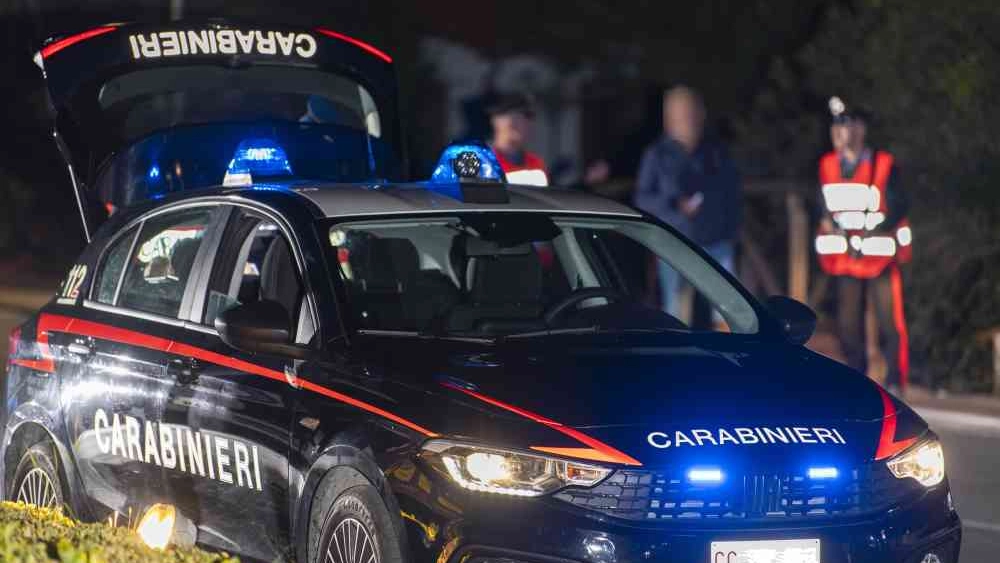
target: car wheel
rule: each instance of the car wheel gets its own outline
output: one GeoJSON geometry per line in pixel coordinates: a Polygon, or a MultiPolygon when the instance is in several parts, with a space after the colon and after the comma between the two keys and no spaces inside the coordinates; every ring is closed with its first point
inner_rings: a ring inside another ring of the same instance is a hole
{"type": "Polygon", "coordinates": [[[47,508],[55,508],[64,506],[63,488],[54,460],[51,448],[43,442],[29,447],[21,458],[17,466],[8,495],[9,500],[47,508]]]}
{"type": "Polygon", "coordinates": [[[358,485],[343,491],[334,501],[327,512],[322,529],[319,546],[314,563],[402,563],[401,543],[396,536],[396,530],[381,498],[372,485],[358,485]]]}

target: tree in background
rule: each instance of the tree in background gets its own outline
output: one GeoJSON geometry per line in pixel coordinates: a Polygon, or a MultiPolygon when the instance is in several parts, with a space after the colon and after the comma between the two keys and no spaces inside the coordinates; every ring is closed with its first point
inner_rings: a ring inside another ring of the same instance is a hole
{"type": "Polygon", "coordinates": [[[912,201],[915,258],[907,277],[907,312],[915,358],[915,378],[928,384],[959,389],[987,390],[992,383],[992,363],[987,337],[989,331],[1000,327],[1000,203],[996,187],[1000,180],[1000,116],[995,95],[1000,91],[1000,42],[994,32],[1000,28],[1000,4],[987,0],[952,3],[923,0],[868,0],[829,7],[815,36],[795,54],[773,61],[767,87],[755,98],[753,110],[736,127],[744,151],[765,162],[773,173],[785,175],[813,174],[816,158],[827,145],[825,99],[832,94],[863,103],[876,111],[873,142],[893,152],[902,164],[904,186],[912,201]]]}

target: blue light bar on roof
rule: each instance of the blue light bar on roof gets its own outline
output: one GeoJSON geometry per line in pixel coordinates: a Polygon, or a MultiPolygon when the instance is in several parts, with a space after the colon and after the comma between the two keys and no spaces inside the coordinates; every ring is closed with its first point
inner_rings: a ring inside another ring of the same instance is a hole
{"type": "Polygon", "coordinates": [[[243,140],[238,146],[232,159],[228,165],[223,185],[228,186],[243,186],[252,185],[254,176],[261,177],[288,176],[293,173],[286,152],[275,141],[265,138],[243,140]]]}
{"type": "Polygon", "coordinates": [[[502,169],[492,149],[484,143],[476,141],[450,144],[443,152],[431,177],[431,183],[486,182],[505,183],[505,177],[502,169]]]}

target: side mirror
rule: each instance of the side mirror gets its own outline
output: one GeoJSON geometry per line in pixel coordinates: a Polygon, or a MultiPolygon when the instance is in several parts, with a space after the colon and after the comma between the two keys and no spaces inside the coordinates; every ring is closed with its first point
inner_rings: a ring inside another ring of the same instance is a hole
{"type": "Polygon", "coordinates": [[[785,296],[771,296],[766,301],[767,307],[780,322],[783,331],[787,339],[794,344],[805,344],[811,337],[816,329],[817,317],[810,307],[800,302],[785,296]]]}
{"type": "Polygon", "coordinates": [[[216,318],[214,324],[222,340],[228,345],[240,350],[248,352],[282,356],[298,359],[309,359],[313,353],[309,348],[295,344],[292,340],[290,313],[280,304],[268,299],[234,306],[220,313],[216,318]]]}

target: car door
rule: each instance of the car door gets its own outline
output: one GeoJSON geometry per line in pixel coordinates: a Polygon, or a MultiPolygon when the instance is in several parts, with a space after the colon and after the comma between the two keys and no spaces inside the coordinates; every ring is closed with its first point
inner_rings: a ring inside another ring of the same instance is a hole
{"type": "Polygon", "coordinates": [[[98,264],[97,276],[87,300],[65,324],[66,336],[73,341],[72,355],[87,368],[67,371],[63,383],[63,407],[68,433],[88,500],[95,515],[121,522],[135,522],[149,505],[167,499],[162,473],[177,466],[176,438],[169,427],[163,425],[163,416],[169,403],[174,400],[172,372],[177,370],[170,344],[185,331],[182,315],[188,310],[198,271],[197,263],[202,260],[223,208],[217,205],[201,205],[182,209],[158,211],[126,226],[107,246],[98,264]]]}
{"type": "Polygon", "coordinates": [[[197,374],[187,382],[174,387],[185,398],[169,406],[164,418],[171,423],[181,425],[200,435],[205,450],[191,459],[204,458],[205,468],[197,467],[197,475],[168,474],[167,487],[179,510],[191,516],[198,526],[199,543],[259,560],[285,560],[289,554],[288,525],[288,459],[293,390],[288,378],[294,366],[291,361],[240,352],[223,343],[212,326],[216,315],[231,306],[265,298],[283,303],[290,312],[296,326],[301,326],[300,339],[307,342],[312,333],[313,317],[288,236],[271,216],[238,206],[230,216],[210,270],[193,305],[188,329],[175,348],[182,357],[189,357],[197,374]]]}

